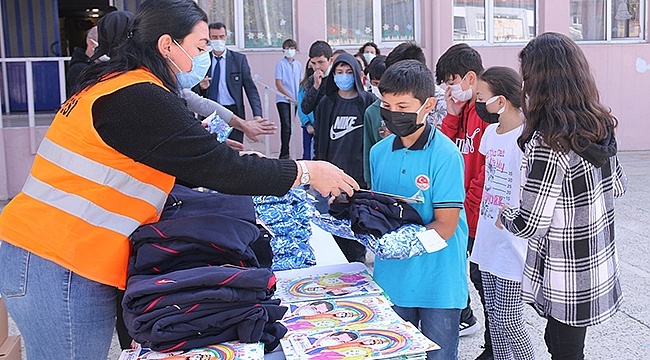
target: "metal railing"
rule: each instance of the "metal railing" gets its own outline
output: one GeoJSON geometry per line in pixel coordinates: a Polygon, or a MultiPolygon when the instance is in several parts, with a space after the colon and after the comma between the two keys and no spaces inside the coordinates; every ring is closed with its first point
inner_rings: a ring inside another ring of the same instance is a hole
{"type": "MultiPolygon", "coordinates": [[[[27,94],[27,104],[28,126],[30,130],[30,149],[32,154],[35,154],[38,146],[35,131],[36,122],[35,117],[35,103],[33,73],[33,62],[58,62],[59,88],[59,103],[61,103],[66,99],[65,62],[70,60],[70,57],[28,57],[26,58],[0,58],[0,64],[2,72],[3,85],[3,93],[4,95],[3,102],[5,109],[5,114],[9,114],[11,110],[9,91],[9,83],[7,67],[7,63],[25,63],[25,78],[27,94]]],[[[0,110],[0,129],[4,126],[2,117],[2,113],[0,110]]]]}

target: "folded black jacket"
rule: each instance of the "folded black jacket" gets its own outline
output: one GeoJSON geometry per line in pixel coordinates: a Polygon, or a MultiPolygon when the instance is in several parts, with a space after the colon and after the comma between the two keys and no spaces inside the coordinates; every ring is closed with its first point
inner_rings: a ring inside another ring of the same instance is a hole
{"type": "Polygon", "coordinates": [[[129,275],[165,273],[172,270],[187,269],[193,267],[232,264],[245,267],[255,267],[259,266],[255,253],[249,245],[258,239],[260,233],[258,227],[251,222],[213,213],[173,218],[139,227],[130,237],[133,247],[133,254],[129,266],[129,275]]]}
{"type": "Polygon", "coordinates": [[[286,328],[278,324],[271,324],[282,318],[287,308],[279,305],[279,300],[268,300],[263,302],[247,304],[233,304],[229,307],[218,303],[209,303],[195,304],[191,306],[172,306],[157,310],[157,312],[167,312],[154,317],[147,314],[127,319],[130,321],[139,322],[141,330],[133,334],[135,340],[145,346],[158,351],[187,350],[193,348],[226,341],[238,340],[244,342],[254,342],[261,341],[265,343],[269,349],[274,348],[279,340],[286,332],[286,328]]]}
{"type": "Polygon", "coordinates": [[[424,225],[421,218],[415,209],[408,204],[400,202],[389,196],[378,194],[371,192],[355,192],[354,196],[347,198],[347,202],[338,203],[336,202],[330,205],[330,214],[338,219],[350,218],[352,231],[357,234],[369,234],[379,237],[408,223],[413,223],[424,225]]]}

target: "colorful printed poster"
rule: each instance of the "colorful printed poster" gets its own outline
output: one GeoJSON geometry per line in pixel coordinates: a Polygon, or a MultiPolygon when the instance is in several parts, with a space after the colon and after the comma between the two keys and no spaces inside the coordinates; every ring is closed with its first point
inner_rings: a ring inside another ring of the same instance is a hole
{"type": "Polygon", "coordinates": [[[327,329],[348,325],[375,322],[401,322],[402,320],[391,308],[391,304],[384,296],[360,296],[356,297],[339,299],[324,299],[294,303],[288,304],[289,310],[281,321],[287,328],[290,332],[295,331],[311,331],[327,329]]]}
{"type": "Polygon", "coordinates": [[[424,336],[410,323],[403,322],[401,323],[375,323],[352,325],[326,330],[311,332],[293,332],[288,334],[281,341],[286,360],[337,359],[391,358],[395,357],[421,355],[427,351],[439,349],[437,345],[424,336]]]}
{"type": "Polygon", "coordinates": [[[384,291],[374,282],[365,265],[358,263],[321,267],[317,268],[293,270],[276,273],[277,279],[277,289],[274,296],[285,302],[298,302],[310,300],[338,298],[366,295],[380,294],[384,291]],[[310,274],[309,269],[318,272],[310,274]]]}
{"type": "Polygon", "coordinates": [[[186,351],[180,351],[164,353],[155,351],[145,348],[140,348],[123,350],[120,356],[119,360],[137,360],[154,359],[177,360],[264,360],[264,344],[258,343],[225,342],[225,343],[198,348],[186,351]]]}

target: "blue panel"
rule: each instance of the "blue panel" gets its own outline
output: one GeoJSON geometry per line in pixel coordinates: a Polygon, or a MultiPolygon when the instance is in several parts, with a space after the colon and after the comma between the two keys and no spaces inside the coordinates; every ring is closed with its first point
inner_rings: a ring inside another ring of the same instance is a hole
{"type": "Polygon", "coordinates": [[[33,63],[33,72],[35,104],[35,111],[50,110],[57,110],[61,105],[60,97],[58,65],[58,62],[54,61],[50,61],[46,62],[37,62],[33,63]]]}
{"type": "Polygon", "coordinates": [[[25,74],[25,63],[9,62],[7,65],[7,76],[9,96],[10,111],[27,111],[27,94],[25,74]]]}
{"type": "MultiPolygon", "coordinates": [[[[34,93],[34,103],[36,111],[48,111],[57,110],[60,106],[58,63],[55,61],[47,62],[33,62],[33,69],[34,93]]],[[[12,112],[17,111],[27,111],[27,90],[25,72],[25,63],[12,63],[7,63],[8,83],[10,103],[10,108],[12,112]]]]}

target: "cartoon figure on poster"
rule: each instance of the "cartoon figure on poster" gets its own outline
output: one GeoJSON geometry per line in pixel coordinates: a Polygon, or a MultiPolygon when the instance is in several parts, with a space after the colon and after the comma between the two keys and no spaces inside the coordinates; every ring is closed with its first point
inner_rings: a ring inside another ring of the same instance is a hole
{"type": "Polygon", "coordinates": [[[289,291],[290,295],[305,297],[320,297],[324,296],[331,297],[336,297],[348,295],[363,290],[364,286],[369,285],[368,278],[362,273],[345,274],[338,272],[314,278],[300,279],[290,284],[289,291]]]}
{"type": "Polygon", "coordinates": [[[373,319],[375,314],[371,308],[363,304],[357,302],[341,301],[336,302],[323,300],[308,303],[291,310],[293,315],[282,321],[289,330],[295,330],[321,328],[328,328],[340,326],[352,323],[358,324],[367,322],[373,319]]]}
{"type": "Polygon", "coordinates": [[[225,345],[214,345],[206,347],[194,349],[180,354],[169,356],[169,354],[155,352],[151,352],[140,356],[139,359],[154,359],[177,360],[235,360],[235,352],[232,347],[225,345]]]}
{"type": "Polygon", "coordinates": [[[389,330],[370,329],[366,330],[349,330],[339,331],[332,333],[322,333],[307,337],[313,346],[304,350],[310,359],[359,359],[372,356],[385,355],[394,353],[406,347],[408,343],[407,339],[401,334],[389,330]]]}

